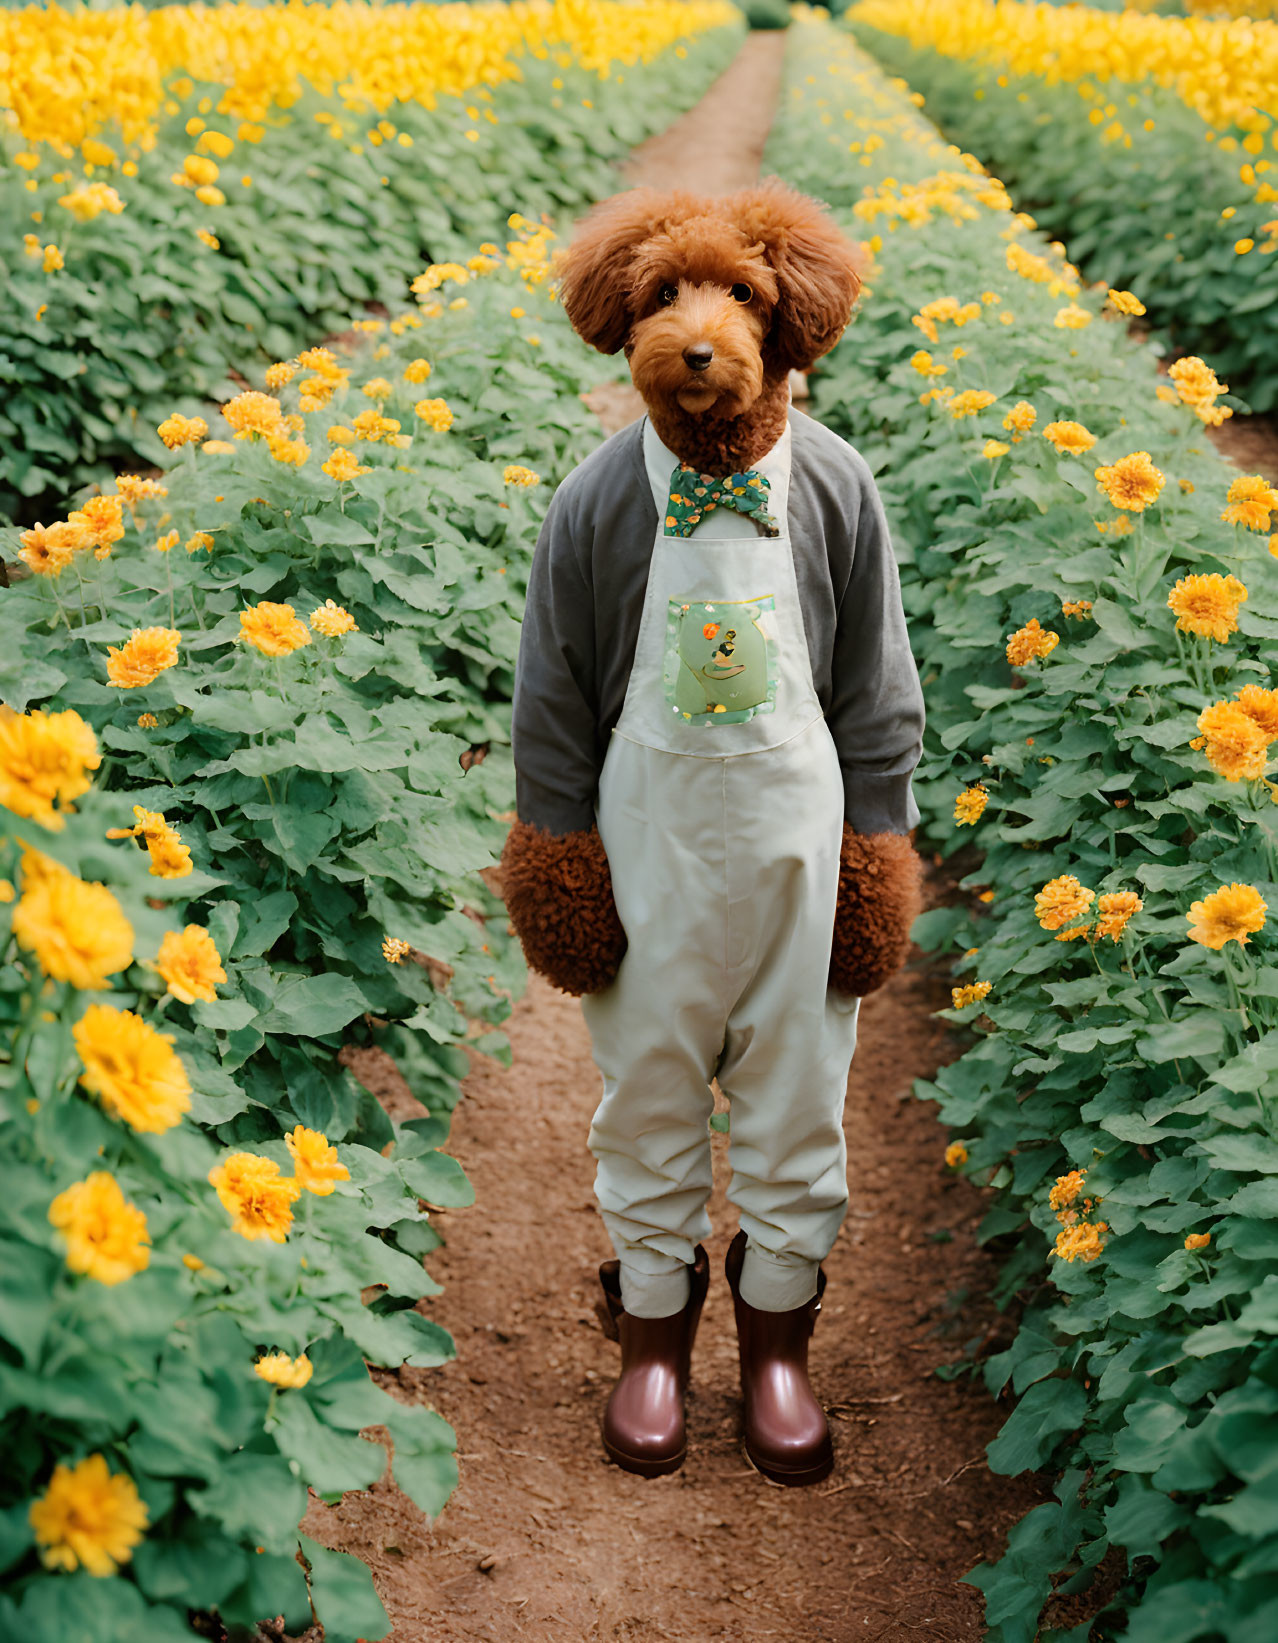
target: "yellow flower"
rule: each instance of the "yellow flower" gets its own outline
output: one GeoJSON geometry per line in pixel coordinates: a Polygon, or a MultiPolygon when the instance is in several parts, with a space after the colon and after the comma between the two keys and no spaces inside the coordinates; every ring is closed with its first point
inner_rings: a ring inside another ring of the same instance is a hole
{"type": "Polygon", "coordinates": [[[1006,658],[1012,666],[1025,666],[1033,659],[1045,658],[1054,650],[1059,641],[1059,635],[1053,631],[1041,628],[1037,618],[1031,618],[1027,624],[1009,636],[1006,647],[1006,658]]]}
{"type": "Polygon", "coordinates": [[[294,1166],[294,1175],[299,1187],[318,1196],[330,1196],[338,1182],[350,1179],[349,1169],[339,1162],[336,1148],[329,1143],[326,1135],[298,1124],[284,1139],[294,1166]]]}
{"type": "Polygon", "coordinates": [[[99,560],[108,556],[112,545],[124,536],[123,501],[119,495],[99,495],[88,499],[82,507],[69,515],[68,523],[77,527],[84,533],[85,545],[94,549],[99,560]]]}
{"type": "Polygon", "coordinates": [[[1115,507],[1134,512],[1142,512],[1156,501],[1164,485],[1164,475],[1152,462],[1147,452],[1138,451],[1121,458],[1117,463],[1096,469],[1095,474],[1099,487],[1115,507]]]}
{"type": "Polygon", "coordinates": [[[64,257],[59,247],[51,243],[45,246],[43,251],[42,270],[46,274],[62,270],[65,266],[64,257]]]}
{"type": "Polygon", "coordinates": [[[20,946],[34,954],[43,974],[87,992],[110,988],[109,977],[126,969],[132,961],[133,929],[113,893],[101,883],[87,882],[50,860],[33,883],[27,884],[13,914],[13,934],[20,946]]]}
{"type": "Polygon", "coordinates": [[[379,402],[388,398],[394,393],[394,388],[390,381],[383,377],[378,377],[369,380],[362,388],[362,393],[372,400],[379,402]]]}
{"type": "Polygon", "coordinates": [[[51,713],[36,709],[20,715],[0,704],[0,807],[55,831],[63,828],[64,820],[55,805],[67,809],[91,787],[91,774],[102,762],[93,730],[71,709],[51,713]]]}
{"type": "Polygon", "coordinates": [[[197,1001],[217,1002],[216,985],[225,983],[228,979],[215,943],[205,928],[189,923],[181,933],[169,930],[163,937],[156,960],[156,967],[166,984],[167,991],[182,1003],[189,1005],[197,1001]]]}
{"type": "Polygon", "coordinates": [[[1044,427],[1042,434],[1057,450],[1064,454],[1083,454],[1096,443],[1096,437],[1080,423],[1066,420],[1053,422],[1044,427]]]}
{"type": "Polygon", "coordinates": [[[267,443],[270,455],[276,461],[297,466],[303,465],[309,458],[310,448],[303,439],[292,439],[279,435],[267,435],[267,443]]]}
{"type": "Polygon", "coordinates": [[[111,1287],[148,1267],[150,1242],[145,1214],[127,1201],[116,1179],[107,1171],[95,1171],[54,1198],[48,1212],[49,1223],[63,1235],[69,1269],[111,1287]]]}
{"type": "Polygon", "coordinates": [[[1083,1189],[1086,1171],[1074,1169],[1063,1175],[1057,1177],[1054,1185],[1049,1192],[1049,1205],[1056,1212],[1067,1209],[1075,1203],[1083,1189]]]}
{"type": "Polygon", "coordinates": [[[296,368],[291,362],[278,362],[272,364],[265,373],[265,386],[274,393],[289,383],[295,374],[296,368]]]}
{"type": "Polygon", "coordinates": [[[1010,449],[1010,444],[990,438],[985,442],[982,452],[983,457],[988,460],[994,460],[1006,454],[1010,449]]]}
{"type": "Polygon", "coordinates": [[[1244,236],[1236,241],[1234,245],[1235,253],[1241,255],[1250,252],[1254,247],[1255,243],[1254,239],[1244,236]]]}
{"type": "Polygon", "coordinates": [[[1131,293],[1123,290],[1109,289],[1108,294],[1109,302],[1117,313],[1129,316],[1140,316],[1145,314],[1147,308],[1131,293]]]}
{"type": "Polygon", "coordinates": [[[212,455],[229,455],[234,454],[234,447],[230,442],[217,439],[205,440],[201,447],[202,452],[212,455]]]}
{"type": "Polygon", "coordinates": [[[451,427],[454,419],[453,413],[442,398],[419,400],[414,407],[415,414],[435,432],[445,432],[451,427]]]}
{"type": "Polygon", "coordinates": [[[43,1495],[31,1503],[28,1514],[43,1563],[48,1568],[72,1572],[81,1566],[93,1577],[108,1577],[129,1560],[148,1527],[148,1513],[131,1478],[122,1473],[110,1474],[105,1457],[95,1452],[73,1467],[59,1462],[43,1495]]]}
{"type": "Polygon", "coordinates": [[[1203,421],[1210,421],[1212,408],[1216,399],[1228,391],[1228,385],[1221,383],[1212,369],[1199,356],[1188,356],[1172,364],[1168,373],[1181,402],[1193,408],[1203,421]]]}
{"type": "Polygon", "coordinates": [[[322,471],[331,478],[339,482],[352,479],[369,471],[367,466],[360,464],[358,460],[349,450],[339,447],[322,465],[322,471]]]}
{"type": "Polygon", "coordinates": [[[79,1081],[89,1093],[97,1095],[107,1113],[143,1133],[163,1133],[177,1124],[190,1106],[190,1086],[183,1064],[172,1048],[172,1040],[134,1013],[99,1004],[91,1004],[73,1028],[74,1043],[85,1069],[79,1081]]]}
{"type": "Polygon", "coordinates": [[[995,402],[997,396],[989,391],[976,389],[967,389],[953,396],[946,405],[954,419],[975,415],[995,402]]]}
{"type": "Polygon", "coordinates": [[[287,1389],[297,1389],[306,1385],[313,1375],[313,1364],[305,1353],[292,1360],[284,1352],[273,1352],[256,1361],[254,1368],[258,1377],[276,1387],[287,1389]]]}
{"type": "Polygon", "coordinates": [[[1184,1240],[1184,1249],[1191,1251],[1205,1249],[1211,1243],[1211,1234],[1207,1233],[1188,1234],[1184,1240]]]}
{"type": "Polygon", "coordinates": [[[1109,939],[1114,942],[1119,942],[1130,919],[1143,909],[1143,901],[1136,893],[1128,891],[1103,893],[1096,903],[1098,916],[1094,934],[1097,940],[1109,939]]]}
{"type": "Polygon", "coordinates": [[[187,1253],[182,1256],[182,1261],[183,1265],[193,1272],[198,1272],[205,1269],[206,1263],[199,1257],[191,1253],[187,1253]]]}
{"type": "Polygon", "coordinates": [[[1183,402],[1177,392],[1172,388],[1161,385],[1155,389],[1156,396],[1161,402],[1172,405],[1177,405],[1183,402]]]}
{"type": "Polygon", "coordinates": [[[131,508],[139,501],[168,496],[167,488],[154,479],[131,474],[117,475],[116,484],[117,493],[131,508]]]}
{"type": "Polygon", "coordinates": [[[216,251],[220,249],[220,240],[208,229],[201,227],[194,231],[197,238],[210,249],[216,251]]]}
{"type": "Polygon", "coordinates": [[[1278,492],[1262,476],[1241,476],[1231,484],[1227,496],[1229,504],[1220,516],[1223,522],[1242,525],[1259,532],[1269,532],[1271,511],[1278,509],[1278,492]]]}
{"type": "Polygon", "coordinates": [[[428,379],[432,372],[432,367],[429,361],[420,357],[409,362],[403,373],[404,380],[411,384],[420,385],[428,379]]]}
{"type": "Polygon", "coordinates": [[[173,529],[157,538],[154,545],[156,552],[167,553],[179,543],[180,533],[177,529],[173,529]]]}
{"type": "Polygon", "coordinates": [[[1211,767],[1227,781],[1257,780],[1264,775],[1267,761],[1267,748],[1273,737],[1239,702],[1220,701],[1204,709],[1196,722],[1202,740],[1195,744],[1203,747],[1211,767]]]}
{"type": "Polygon", "coordinates": [[[969,1154],[967,1149],[962,1142],[956,1142],[949,1143],[945,1151],[945,1164],[952,1169],[957,1169],[967,1162],[969,1154]]]}
{"type": "Polygon", "coordinates": [[[980,818],[987,806],[989,795],[983,784],[978,782],[963,789],[957,796],[955,800],[954,821],[960,825],[974,825],[980,818]]]}
{"type": "Polygon", "coordinates": [[[1248,944],[1249,936],[1264,928],[1267,905],[1256,888],[1235,882],[1227,886],[1222,886],[1201,900],[1193,903],[1188,918],[1190,939],[1214,950],[1221,950],[1228,941],[1236,941],[1242,946],[1248,944]]]}
{"type": "Polygon", "coordinates": [[[279,1165],[273,1160],[248,1152],[234,1152],[210,1171],[208,1178],[223,1206],[233,1218],[233,1230],[249,1240],[267,1238],[276,1243],[284,1243],[292,1224],[293,1204],[302,1190],[297,1181],[281,1175],[279,1165]]]}
{"type": "Polygon", "coordinates": [[[1096,1259],[1104,1250],[1104,1235],[1109,1229],[1105,1222],[1085,1223],[1062,1229],[1057,1236],[1053,1253],[1060,1258],[1068,1262],[1079,1260],[1090,1262],[1096,1259]]]}
{"type": "Polygon", "coordinates": [[[197,531],[185,542],[185,551],[190,554],[203,550],[211,550],[214,545],[214,536],[207,532],[197,531]]]}
{"type": "Polygon", "coordinates": [[[1085,309],[1074,303],[1070,303],[1059,310],[1054,317],[1053,324],[1056,328],[1082,329],[1091,323],[1092,315],[1085,309]]]}
{"type": "Polygon", "coordinates": [[[1177,616],[1177,630],[1224,643],[1237,629],[1239,608],[1248,596],[1246,587],[1232,575],[1222,576],[1216,573],[1185,575],[1176,582],[1167,599],[1167,605],[1177,616]]]}
{"type": "Polygon", "coordinates": [[[180,448],[186,444],[204,440],[208,434],[208,423],[201,417],[188,418],[175,413],[158,425],[157,433],[168,449],[180,448]]]}
{"type": "Polygon", "coordinates": [[[107,674],[110,683],[121,689],[131,689],[150,685],[159,674],[177,663],[181,633],[173,629],[156,627],[144,629],[134,629],[129,640],[121,647],[108,647],[107,674]]]}
{"type": "Polygon", "coordinates": [[[150,856],[150,875],[165,878],[177,878],[189,875],[193,870],[190,850],[182,841],[178,832],[166,819],[163,813],[151,812],[140,806],[134,805],[135,826],[130,829],[108,830],[107,838],[133,837],[142,838],[150,856]]]}
{"type": "Polygon", "coordinates": [[[1095,892],[1083,886],[1075,875],[1061,875],[1048,882],[1035,896],[1035,914],[1040,925],[1044,930],[1057,931],[1079,919],[1087,916],[1095,897],[1095,892]]]}
{"type": "Polygon", "coordinates": [[[924,376],[939,376],[947,373],[948,367],[944,362],[935,362],[933,356],[928,350],[918,350],[911,356],[910,363],[915,371],[924,376]]]}
{"type": "Polygon", "coordinates": [[[309,620],[310,625],[315,631],[328,638],[337,638],[351,631],[358,631],[357,625],[349,612],[329,598],[325,602],[310,613],[309,620]]]}
{"type": "Polygon", "coordinates": [[[86,530],[77,523],[70,520],[46,527],[39,524],[19,533],[20,548],[19,557],[35,575],[58,577],[74,557],[75,553],[87,547],[89,542],[86,530]]]}
{"type": "Polygon", "coordinates": [[[229,401],[222,409],[222,416],[234,430],[236,439],[246,439],[256,435],[277,435],[282,433],[283,413],[281,403],[273,397],[256,391],[245,391],[229,401]]]}
{"type": "Polygon", "coordinates": [[[136,722],[139,728],[147,729],[156,728],[159,722],[157,716],[149,712],[143,712],[138,718],[136,722]]]}
{"type": "Polygon", "coordinates": [[[1234,693],[1238,704],[1266,736],[1270,742],[1278,738],[1278,692],[1255,684],[1249,684],[1234,693]]]}
{"type": "Polygon", "coordinates": [[[357,438],[371,442],[377,442],[399,431],[401,425],[398,420],[382,416],[376,409],[369,407],[354,417],[352,430],[357,438]]]}
{"type": "Polygon", "coordinates": [[[992,983],[985,981],[979,981],[974,983],[958,986],[951,989],[952,1007],[957,1010],[962,1009],[984,1000],[992,989],[992,983]]]}
{"type": "Polygon", "coordinates": [[[292,605],[263,601],[240,612],[239,617],[241,631],[236,638],[248,643],[264,655],[274,657],[285,656],[310,643],[311,636],[306,626],[297,616],[292,605]]]}
{"type": "Polygon", "coordinates": [[[503,481],[506,485],[524,488],[534,487],[540,484],[540,476],[528,467],[516,464],[509,464],[503,470],[503,481]]]}
{"type": "Polygon", "coordinates": [[[1062,614],[1068,618],[1085,619],[1090,616],[1093,607],[1091,600],[1082,599],[1074,601],[1062,601],[1062,614]]]}

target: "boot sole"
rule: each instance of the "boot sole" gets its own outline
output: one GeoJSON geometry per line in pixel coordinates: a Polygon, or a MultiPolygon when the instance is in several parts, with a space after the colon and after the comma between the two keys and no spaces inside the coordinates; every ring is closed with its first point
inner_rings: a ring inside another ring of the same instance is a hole
{"type": "Polygon", "coordinates": [[[823,1481],[832,1474],[834,1462],[832,1451],[827,1453],[812,1465],[795,1469],[782,1468],[764,1460],[746,1442],[742,1447],[747,1458],[757,1471],[773,1482],[790,1487],[803,1487],[823,1481]]]}
{"type": "Polygon", "coordinates": [[[684,1464],[687,1452],[686,1447],[673,1457],[657,1460],[632,1456],[614,1446],[605,1437],[603,1447],[608,1459],[621,1469],[633,1474],[649,1478],[667,1475],[679,1470],[684,1464]]]}

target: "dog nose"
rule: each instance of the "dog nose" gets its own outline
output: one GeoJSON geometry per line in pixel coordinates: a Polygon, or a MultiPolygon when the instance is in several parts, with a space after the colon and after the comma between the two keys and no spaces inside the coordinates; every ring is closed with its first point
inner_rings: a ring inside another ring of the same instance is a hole
{"type": "Polygon", "coordinates": [[[714,354],[713,348],[709,343],[701,342],[690,346],[684,350],[683,358],[687,366],[692,370],[697,372],[704,371],[711,364],[714,354]]]}

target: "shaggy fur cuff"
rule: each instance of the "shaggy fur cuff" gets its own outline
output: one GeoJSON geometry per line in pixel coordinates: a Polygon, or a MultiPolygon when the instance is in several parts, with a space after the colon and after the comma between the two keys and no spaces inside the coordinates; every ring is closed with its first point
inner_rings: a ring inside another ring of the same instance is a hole
{"type": "Polygon", "coordinates": [[[842,844],[837,904],[829,982],[837,992],[860,997],[877,990],[903,965],[910,945],[909,930],[921,907],[921,862],[905,835],[888,833],[860,836],[845,824],[842,844]]]}
{"type": "Polygon", "coordinates": [[[602,991],[614,981],[627,941],[614,902],[608,861],[598,830],[593,827],[558,836],[516,820],[508,836],[500,863],[504,899],[529,965],[566,993],[577,996],[602,991]]]}

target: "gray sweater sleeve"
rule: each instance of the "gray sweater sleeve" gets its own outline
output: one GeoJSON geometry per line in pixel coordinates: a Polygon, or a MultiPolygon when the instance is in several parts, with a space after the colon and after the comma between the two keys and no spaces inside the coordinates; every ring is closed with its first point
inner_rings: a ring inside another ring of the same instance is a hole
{"type": "Polygon", "coordinates": [[[827,719],[841,765],[845,790],[845,818],[859,834],[908,833],[920,818],[909,784],[921,754],[924,717],[922,689],[908,639],[896,564],[882,503],[868,467],[857,457],[861,489],[850,573],[839,602],[831,663],[831,691],[827,719]]]}
{"type": "Polygon", "coordinates": [[[512,748],[516,771],[519,818],[558,835],[590,827],[594,822],[598,776],[593,598],[588,547],[575,537],[573,487],[564,485],[556,492],[544,520],[532,561],[516,672],[512,724],[512,748]]]}

